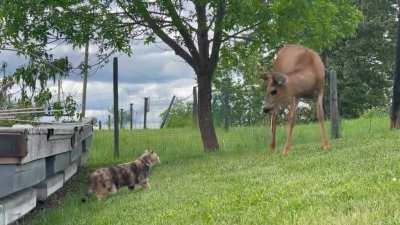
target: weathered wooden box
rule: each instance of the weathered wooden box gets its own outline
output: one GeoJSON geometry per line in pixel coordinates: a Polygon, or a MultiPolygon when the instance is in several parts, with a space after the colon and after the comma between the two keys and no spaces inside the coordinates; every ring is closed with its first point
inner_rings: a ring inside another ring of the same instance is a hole
{"type": "Polygon", "coordinates": [[[93,120],[88,120],[81,123],[52,124],[25,127],[21,126],[9,128],[4,127],[0,127],[0,176],[3,180],[0,183],[0,225],[5,225],[11,223],[21,217],[35,207],[37,200],[43,201],[56,191],[78,171],[78,167],[82,165],[87,161],[93,130],[93,120]]]}

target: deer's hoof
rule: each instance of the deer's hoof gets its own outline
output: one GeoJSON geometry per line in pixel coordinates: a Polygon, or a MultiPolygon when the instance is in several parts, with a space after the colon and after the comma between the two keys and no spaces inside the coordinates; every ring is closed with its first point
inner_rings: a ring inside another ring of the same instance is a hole
{"type": "Polygon", "coordinates": [[[331,147],[330,144],[324,144],[322,147],[324,150],[329,151],[331,147]]]}
{"type": "Polygon", "coordinates": [[[284,156],[288,156],[289,152],[289,148],[287,147],[286,146],[283,150],[282,155],[284,156]]]}
{"type": "Polygon", "coordinates": [[[269,146],[269,150],[272,154],[274,152],[275,148],[275,144],[270,144],[269,146]]]}

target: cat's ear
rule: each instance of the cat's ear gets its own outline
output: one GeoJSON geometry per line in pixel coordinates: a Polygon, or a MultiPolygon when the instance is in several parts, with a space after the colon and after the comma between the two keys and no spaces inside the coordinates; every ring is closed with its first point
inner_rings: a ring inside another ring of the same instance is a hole
{"type": "Polygon", "coordinates": [[[154,149],[153,151],[152,149],[150,153],[153,154],[154,153],[154,149]]]}

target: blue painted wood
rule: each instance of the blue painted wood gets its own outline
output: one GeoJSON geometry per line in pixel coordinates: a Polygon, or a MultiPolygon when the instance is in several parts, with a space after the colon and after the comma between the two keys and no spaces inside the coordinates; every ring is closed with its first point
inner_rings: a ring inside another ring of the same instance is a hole
{"type": "Polygon", "coordinates": [[[46,177],[52,176],[53,175],[64,170],[69,167],[71,159],[71,152],[66,152],[64,153],[63,153],[47,157],[46,160],[46,177]]]}
{"type": "Polygon", "coordinates": [[[83,144],[81,143],[83,142],[78,142],[80,143],[76,145],[76,147],[71,150],[71,162],[75,162],[76,161],[81,157],[83,144]]]}
{"type": "Polygon", "coordinates": [[[1,180],[0,187],[0,198],[19,191],[37,184],[44,180],[46,176],[46,172],[45,159],[41,159],[26,164],[20,165],[0,165],[0,176],[1,180]]]}
{"type": "Polygon", "coordinates": [[[25,190],[0,199],[0,225],[6,225],[14,222],[30,211],[36,206],[37,200],[36,196],[36,192],[33,188],[29,188],[25,190]]]}
{"type": "Polygon", "coordinates": [[[64,175],[63,173],[59,173],[57,174],[56,174],[47,178],[42,182],[36,186],[35,187],[37,194],[37,198],[39,201],[43,201],[47,199],[47,198],[58,190],[63,187],[64,181],[64,175]]]}
{"type": "Polygon", "coordinates": [[[4,132],[0,133],[0,157],[23,157],[27,155],[26,140],[26,135],[22,132],[4,132]]]}
{"type": "Polygon", "coordinates": [[[19,218],[31,210],[36,204],[36,200],[44,200],[51,194],[58,190],[69,179],[78,171],[78,167],[84,165],[87,161],[89,157],[89,150],[93,136],[93,122],[87,121],[83,124],[44,125],[25,127],[26,126],[9,128],[0,127],[0,133],[12,132],[21,133],[26,139],[26,156],[7,155],[9,150],[15,151],[18,141],[9,139],[6,137],[0,138],[0,149],[5,148],[4,155],[0,155],[0,225],[6,224],[19,218]],[[5,199],[7,199],[7,207],[4,206],[5,199]],[[12,217],[16,212],[18,216],[12,217]],[[40,197],[37,196],[39,191],[40,197]]]}

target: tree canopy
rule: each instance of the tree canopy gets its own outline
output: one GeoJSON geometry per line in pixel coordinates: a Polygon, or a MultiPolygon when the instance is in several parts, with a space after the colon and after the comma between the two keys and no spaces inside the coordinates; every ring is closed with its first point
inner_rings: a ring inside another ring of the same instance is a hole
{"type": "Polygon", "coordinates": [[[395,8],[396,0],[388,1],[355,1],[363,13],[363,20],[359,25],[355,36],[343,39],[329,51],[328,55],[330,59],[328,65],[338,73],[338,80],[339,108],[342,116],[348,118],[352,118],[360,116],[363,112],[373,107],[388,108],[389,101],[393,78],[393,73],[395,53],[396,31],[396,21],[397,9],[395,8]]]}

